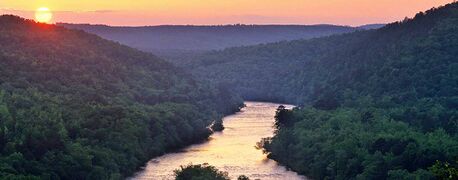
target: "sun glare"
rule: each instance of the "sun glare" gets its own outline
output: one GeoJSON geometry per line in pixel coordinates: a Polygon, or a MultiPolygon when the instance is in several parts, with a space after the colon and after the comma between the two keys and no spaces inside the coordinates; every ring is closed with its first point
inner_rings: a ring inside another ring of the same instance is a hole
{"type": "Polygon", "coordinates": [[[38,22],[44,23],[48,23],[51,22],[52,18],[52,13],[49,8],[45,7],[41,7],[37,9],[35,13],[35,20],[38,22]]]}

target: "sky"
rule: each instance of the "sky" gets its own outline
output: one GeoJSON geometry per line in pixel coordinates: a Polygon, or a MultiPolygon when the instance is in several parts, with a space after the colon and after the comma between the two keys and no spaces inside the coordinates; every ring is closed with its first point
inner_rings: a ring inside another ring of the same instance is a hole
{"type": "Polygon", "coordinates": [[[454,0],[0,0],[0,14],[13,14],[30,19],[34,19],[34,11],[41,7],[48,7],[53,13],[52,22],[103,24],[118,26],[135,26],[177,24],[187,25],[188,24],[200,25],[243,24],[330,24],[355,26],[376,23],[387,23],[401,20],[407,17],[412,17],[418,12],[449,3],[454,0]]]}

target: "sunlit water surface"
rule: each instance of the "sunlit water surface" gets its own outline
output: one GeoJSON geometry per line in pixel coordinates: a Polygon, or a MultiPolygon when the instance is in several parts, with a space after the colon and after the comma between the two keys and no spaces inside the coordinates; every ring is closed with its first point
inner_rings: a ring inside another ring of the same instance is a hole
{"type": "MultiPolygon", "coordinates": [[[[136,174],[132,179],[150,179],[159,180],[164,179],[168,180],[174,178],[173,171],[181,166],[180,165],[209,163],[210,165],[215,166],[220,170],[228,172],[231,178],[235,179],[240,175],[246,175],[251,179],[272,180],[277,179],[288,180],[305,179],[305,177],[297,175],[297,173],[287,170],[282,166],[278,165],[275,161],[268,159],[262,151],[255,148],[256,142],[260,142],[261,138],[273,136],[274,128],[273,128],[275,112],[279,104],[255,102],[246,102],[247,107],[237,114],[225,117],[224,122],[225,130],[220,133],[216,133],[212,135],[209,141],[201,144],[191,146],[180,152],[167,154],[153,159],[148,163],[144,170],[136,174]]],[[[294,106],[286,105],[288,109],[294,106]]]]}

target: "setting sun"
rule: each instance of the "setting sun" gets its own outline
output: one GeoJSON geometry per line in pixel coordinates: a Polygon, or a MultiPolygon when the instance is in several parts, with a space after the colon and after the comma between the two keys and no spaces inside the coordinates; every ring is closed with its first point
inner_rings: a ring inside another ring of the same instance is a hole
{"type": "Polygon", "coordinates": [[[49,23],[51,21],[52,17],[52,13],[49,8],[45,7],[40,7],[42,8],[38,8],[35,13],[35,20],[42,23],[49,23]]]}

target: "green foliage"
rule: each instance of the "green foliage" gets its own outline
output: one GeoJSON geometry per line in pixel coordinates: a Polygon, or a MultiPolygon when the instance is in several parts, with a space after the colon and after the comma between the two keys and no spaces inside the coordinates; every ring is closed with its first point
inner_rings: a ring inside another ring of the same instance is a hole
{"type": "Polygon", "coordinates": [[[436,161],[436,162],[430,169],[434,175],[440,179],[450,179],[448,180],[457,179],[458,177],[458,161],[457,161],[453,164],[451,164],[447,162],[443,163],[439,161],[436,161]]]}
{"type": "Polygon", "coordinates": [[[79,31],[70,30],[52,25],[39,24],[12,16],[0,16],[0,176],[12,179],[120,179],[133,173],[151,157],[160,155],[167,151],[207,138],[211,132],[207,127],[225,114],[237,111],[241,103],[240,99],[217,88],[195,80],[179,69],[152,55],[79,31]]]}
{"type": "Polygon", "coordinates": [[[390,24],[383,28],[376,30],[365,31],[308,40],[301,40],[275,43],[253,46],[233,48],[209,53],[196,57],[190,68],[195,76],[217,83],[223,83],[248,100],[264,100],[295,103],[301,105],[316,104],[317,108],[332,109],[340,105],[351,97],[345,97],[345,95],[363,96],[370,95],[377,100],[388,98],[394,103],[403,103],[425,97],[431,98],[439,104],[449,109],[454,108],[438,98],[446,101],[458,94],[456,87],[458,79],[456,56],[458,56],[457,15],[457,3],[439,9],[435,9],[422,13],[412,20],[390,24]]]}
{"type": "MultiPolygon", "coordinates": [[[[219,171],[216,167],[206,164],[193,165],[191,164],[186,166],[182,166],[178,169],[174,171],[176,180],[230,180],[230,179],[227,172],[219,171]]],[[[249,178],[248,177],[244,175],[240,175],[237,179],[238,180],[249,180],[249,178]]]]}
{"type": "Polygon", "coordinates": [[[174,171],[176,178],[174,179],[179,180],[230,180],[230,179],[227,172],[222,172],[213,166],[205,165],[191,165],[193,164],[185,166],[181,166],[181,169],[177,170],[174,171]]]}
{"type": "Polygon", "coordinates": [[[437,160],[444,162],[455,162],[458,156],[458,57],[458,3],[453,3],[443,7],[420,13],[414,18],[390,24],[378,30],[364,31],[322,38],[226,49],[205,54],[198,57],[191,67],[194,75],[218,84],[226,84],[246,99],[275,101],[295,103],[304,106],[291,111],[279,108],[276,118],[277,133],[272,139],[264,139],[259,147],[264,147],[269,153],[270,157],[298,172],[317,179],[432,179],[443,171],[438,168],[429,169],[437,160]]]}
{"type": "Polygon", "coordinates": [[[287,110],[290,115],[286,116],[277,116],[277,122],[281,128],[270,141],[264,141],[263,147],[269,152],[269,157],[274,159],[300,173],[305,174],[315,179],[384,179],[398,177],[433,177],[432,173],[427,171],[429,167],[433,166],[436,160],[447,161],[454,161],[458,154],[458,142],[455,136],[450,135],[440,128],[432,132],[422,133],[403,122],[395,121],[391,119],[385,109],[375,108],[370,108],[373,115],[372,120],[369,124],[363,117],[361,112],[369,111],[361,106],[361,109],[347,108],[339,108],[333,111],[326,111],[309,108],[297,109],[293,111],[287,110]],[[287,118],[281,119],[279,117],[287,118]]]}

